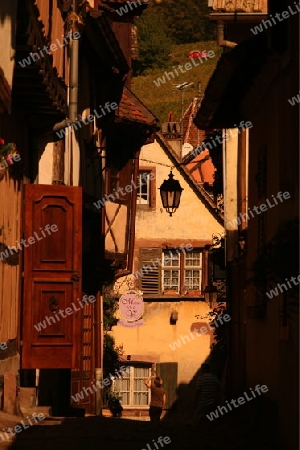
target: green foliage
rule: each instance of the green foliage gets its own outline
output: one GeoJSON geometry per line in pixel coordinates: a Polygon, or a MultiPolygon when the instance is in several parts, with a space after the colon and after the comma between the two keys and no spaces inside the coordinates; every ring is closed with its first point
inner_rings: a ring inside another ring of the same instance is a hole
{"type": "Polygon", "coordinates": [[[223,323],[221,326],[215,327],[214,322],[218,317],[228,314],[224,302],[218,302],[216,307],[205,316],[211,318],[210,325],[212,327],[214,327],[214,341],[211,347],[210,354],[205,362],[210,364],[212,372],[216,373],[219,379],[222,379],[223,374],[225,369],[228,355],[228,344],[227,333],[229,323],[222,321],[217,322],[218,324],[223,323]]]}
{"type": "MultiPolygon", "coordinates": [[[[200,40],[205,41],[214,39],[215,35],[215,26],[209,19],[209,10],[207,4],[207,0],[164,0],[163,2],[152,7],[156,14],[161,14],[164,19],[164,30],[167,35],[171,37],[173,43],[176,44],[191,43],[200,40]]],[[[204,50],[200,48],[199,50],[204,50]]]]}
{"type": "Polygon", "coordinates": [[[168,66],[169,55],[171,51],[171,41],[164,30],[164,25],[162,16],[154,13],[153,9],[148,9],[137,22],[138,34],[139,56],[139,60],[133,63],[133,71],[134,75],[140,74],[149,69],[158,68],[162,69],[168,66]]]}
{"type": "MultiPolygon", "coordinates": [[[[120,349],[115,346],[115,341],[113,337],[105,332],[104,337],[104,349],[103,354],[104,378],[108,376],[109,373],[114,374],[115,370],[119,370],[120,363],[119,359],[122,352],[120,349]]],[[[112,326],[116,325],[117,321],[115,317],[115,313],[118,307],[118,303],[115,298],[110,298],[108,297],[103,299],[104,329],[106,331],[110,331],[112,326]]]]}
{"type": "Polygon", "coordinates": [[[117,309],[118,305],[116,298],[112,298],[104,297],[103,304],[104,324],[104,330],[106,331],[110,331],[112,327],[116,325],[117,324],[117,320],[115,317],[115,313],[117,309]]]}
{"type": "MultiPolygon", "coordinates": [[[[209,11],[207,5],[207,0],[165,0],[158,4],[150,5],[136,23],[138,31],[139,60],[133,62],[133,72],[134,76],[144,73],[149,70],[156,68],[163,69],[170,66],[171,44],[182,44],[193,43],[199,41],[207,41],[215,39],[215,24],[209,20],[209,11]]],[[[208,50],[205,42],[199,47],[193,47],[188,49],[208,50]]]]}
{"type": "Polygon", "coordinates": [[[108,334],[104,334],[104,347],[103,362],[104,370],[103,377],[106,378],[110,373],[113,374],[119,369],[120,363],[119,361],[120,353],[116,347],[115,346],[115,341],[113,337],[108,334]]]}
{"type": "Polygon", "coordinates": [[[201,91],[203,93],[214,70],[222,51],[217,45],[215,41],[207,42],[195,42],[191,44],[173,45],[171,55],[168,64],[167,70],[172,71],[174,65],[175,69],[179,64],[184,65],[190,61],[187,57],[187,53],[194,49],[203,49],[207,51],[214,51],[215,57],[209,58],[201,64],[183,73],[178,72],[178,76],[165,82],[158,87],[153,82],[163,76],[166,69],[157,68],[149,70],[142,75],[132,78],[132,88],[136,95],[143,100],[143,102],[162,123],[167,121],[168,113],[173,110],[175,121],[179,121],[181,117],[181,92],[174,88],[173,83],[193,82],[195,84],[184,91],[183,101],[185,109],[197,94],[197,83],[201,81],[201,91]]]}
{"type": "Polygon", "coordinates": [[[109,392],[107,395],[107,400],[106,398],[107,405],[108,407],[115,417],[121,417],[123,409],[123,408],[121,405],[120,401],[122,398],[118,393],[114,392],[109,392]]]}

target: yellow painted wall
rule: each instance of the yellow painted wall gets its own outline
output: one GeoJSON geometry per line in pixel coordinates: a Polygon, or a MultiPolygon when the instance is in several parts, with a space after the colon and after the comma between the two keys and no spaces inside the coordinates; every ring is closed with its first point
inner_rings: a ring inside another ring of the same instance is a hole
{"type": "Polygon", "coordinates": [[[168,176],[172,162],[160,147],[156,140],[154,143],[143,146],[140,155],[140,168],[154,166],[156,169],[155,190],[156,188],[156,209],[147,210],[137,207],[136,224],[136,240],[143,239],[154,239],[158,238],[179,239],[201,239],[211,241],[212,233],[223,233],[223,228],[211,214],[207,208],[192,190],[176,168],[173,169],[174,178],[178,180],[183,189],[179,208],[171,218],[162,207],[159,188],[163,182],[168,176]],[[167,164],[169,167],[164,166],[160,164],[167,164]]]}
{"type": "Polygon", "coordinates": [[[238,228],[237,219],[237,181],[238,173],[237,175],[238,153],[238,134],[237,129],[233,129],[232,134],[227,133],[228,137],[229,138],[223,141],[223,164],[225,168],[224,175],[224,218],[226,233],[226,253],[227,261],[233,260],[237,255],[237,232],[238,228]]]}
{"type": "Polygon", "coordinates": [[[125,355],[136,355],[147,356],[150,362],[178,362],[178,383],[188,383],[193,377],[201,365],[209,354],[210,342],[210,334],[205,334],[198,336],[195,332],[190,333],[190,328],[193,322],[208,322],[208,318],[203,319],[194,317],[197,315],[204,316],[210,311],[208,304],[201,302],[187,301],[171,302],[146,302],[143,316],[144,324],[139,327],[132,328],[120,326],[113,327],[112,331],[116,341],[116,345],[123,345],[125,355]],[[178,320],[176,325],[170,325],[170,315],[172,310],[178,311],[178,320]],[[173,351],[170,346],[173,342],[179,340],[181,346],[173,351]],[[189,339],[183,337],[188,335],[189,339]]]}
{"type": "MultiPolygon", "coordinates": [[[[208,322],[208,318],[200,318],[209,312],[209,306],[203,301],[182,300],[172,301],[162,296],[159,300],[146,302],[143,318],[145,322],[142,326],[135,328],[128,328],[119,326],[113,327],[112,332],[118,346],[123,345],[125,355],[146,357],[149,362],[178,362],[178,384],[190,382],[195,374],[210,353],[211,338],[209,334],[198,336],[194,333],[190,334],[190,328],[193,322],[208,322]],[[173,309],[179,313],[176,325],[170,325],[170,315],[173,309]],[[178,340],[182,343],[179,349],[171,350],[169,345],[178,340]],[[185,334],[191,339],[189,343],[187,338],[183,341],[185,334]],[[197,320],[196,315],[200,316],[197,320]]],[[[172,241],[190,243],[195,247],[194,242],[211,244],[213,232],[223,234],[223,228],[183,178],[177,168],[173,168],[174,177],[179,181],[183,189],[179,208],[171,218],[162,207],[159,189],[164,180],[168,178],[172,163],[157,141],[153,143],[143,146],[140,155],[140,169],[154,167],[156,175],[155,181],[156,199],[155,208],[147,209],[137,207],[134,261],[134,271],[139,269],[139,247],[162,247],[162,241],[172,245],[172,241]]],[[[115,283],[113,295],[120,297],[127,289],[138,288],[131,276],[121,278],[115,283]]]]}

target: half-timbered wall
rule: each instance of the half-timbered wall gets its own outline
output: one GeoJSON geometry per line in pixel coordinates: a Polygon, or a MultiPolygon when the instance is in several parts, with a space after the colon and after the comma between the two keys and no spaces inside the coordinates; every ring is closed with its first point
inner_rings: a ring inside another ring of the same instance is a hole
{"type": "Polygon", "coordinates": [[[66,83],[67,83],[66,77],[68,76],[68,70],[66,70],[66,62],[67,64],[66,56],[67,46],[64,45],[64,40],[63,36],[64,30],[64,23],[61,12],[57,7],[57,2],[54,0],[37,0],[36,3],[40,13],[40,19],[44,26],[44,33],[45,37],[49,38],[49,44],[55,44],[58,49],[52,52],[53,62],[53,66],[57,68],[58,76],[64,78],[66,83]]]}
{"type": "Polygon", "coordinates": [[[107,170],[106,190],[107,194],[102,198],[105,202],[104,215],[105,251],[107,259],[118,260],[119,268],[128,269],[128,260],[131,244],[131,234],[134,233],[134,218],[132,212],[132,204],[133,198],[136,199],[136,185],[134,160],[129,159],[122,169],[118,169],[112,162],[107,170]]]}

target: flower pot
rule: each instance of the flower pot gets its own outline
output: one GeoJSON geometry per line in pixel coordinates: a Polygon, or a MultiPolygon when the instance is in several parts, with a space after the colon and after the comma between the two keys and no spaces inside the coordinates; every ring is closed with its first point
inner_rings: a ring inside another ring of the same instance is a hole
{"type": "Polygon", "coordinates": [[[110,410],[113,417],[120,417],[122,416],[122,412],[123,408],[119,409],[121,408],[111,408],[110,410]]]}
{"type": "Polygon", "coordinates": [[[11,154],[9,154],[5,156],[5,159],[8,165],[12,165],[14,163],[13,159],[13,155],[11,154]]]}

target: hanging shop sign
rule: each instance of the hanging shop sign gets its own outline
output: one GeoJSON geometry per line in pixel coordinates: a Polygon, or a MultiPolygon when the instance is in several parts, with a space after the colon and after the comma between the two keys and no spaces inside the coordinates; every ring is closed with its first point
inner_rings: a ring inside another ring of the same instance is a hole
{"type": "Polygon", "coordinates": [[[145,322],[141,318],[143,314],[144,309],[144,305],[142,295],[137,291],[128,291],[127,293],[123,294],[119,300],[119,307],[120,319],[117,324],[121,326],[132,327],[136,327],[141,325],[145,322]]]}

